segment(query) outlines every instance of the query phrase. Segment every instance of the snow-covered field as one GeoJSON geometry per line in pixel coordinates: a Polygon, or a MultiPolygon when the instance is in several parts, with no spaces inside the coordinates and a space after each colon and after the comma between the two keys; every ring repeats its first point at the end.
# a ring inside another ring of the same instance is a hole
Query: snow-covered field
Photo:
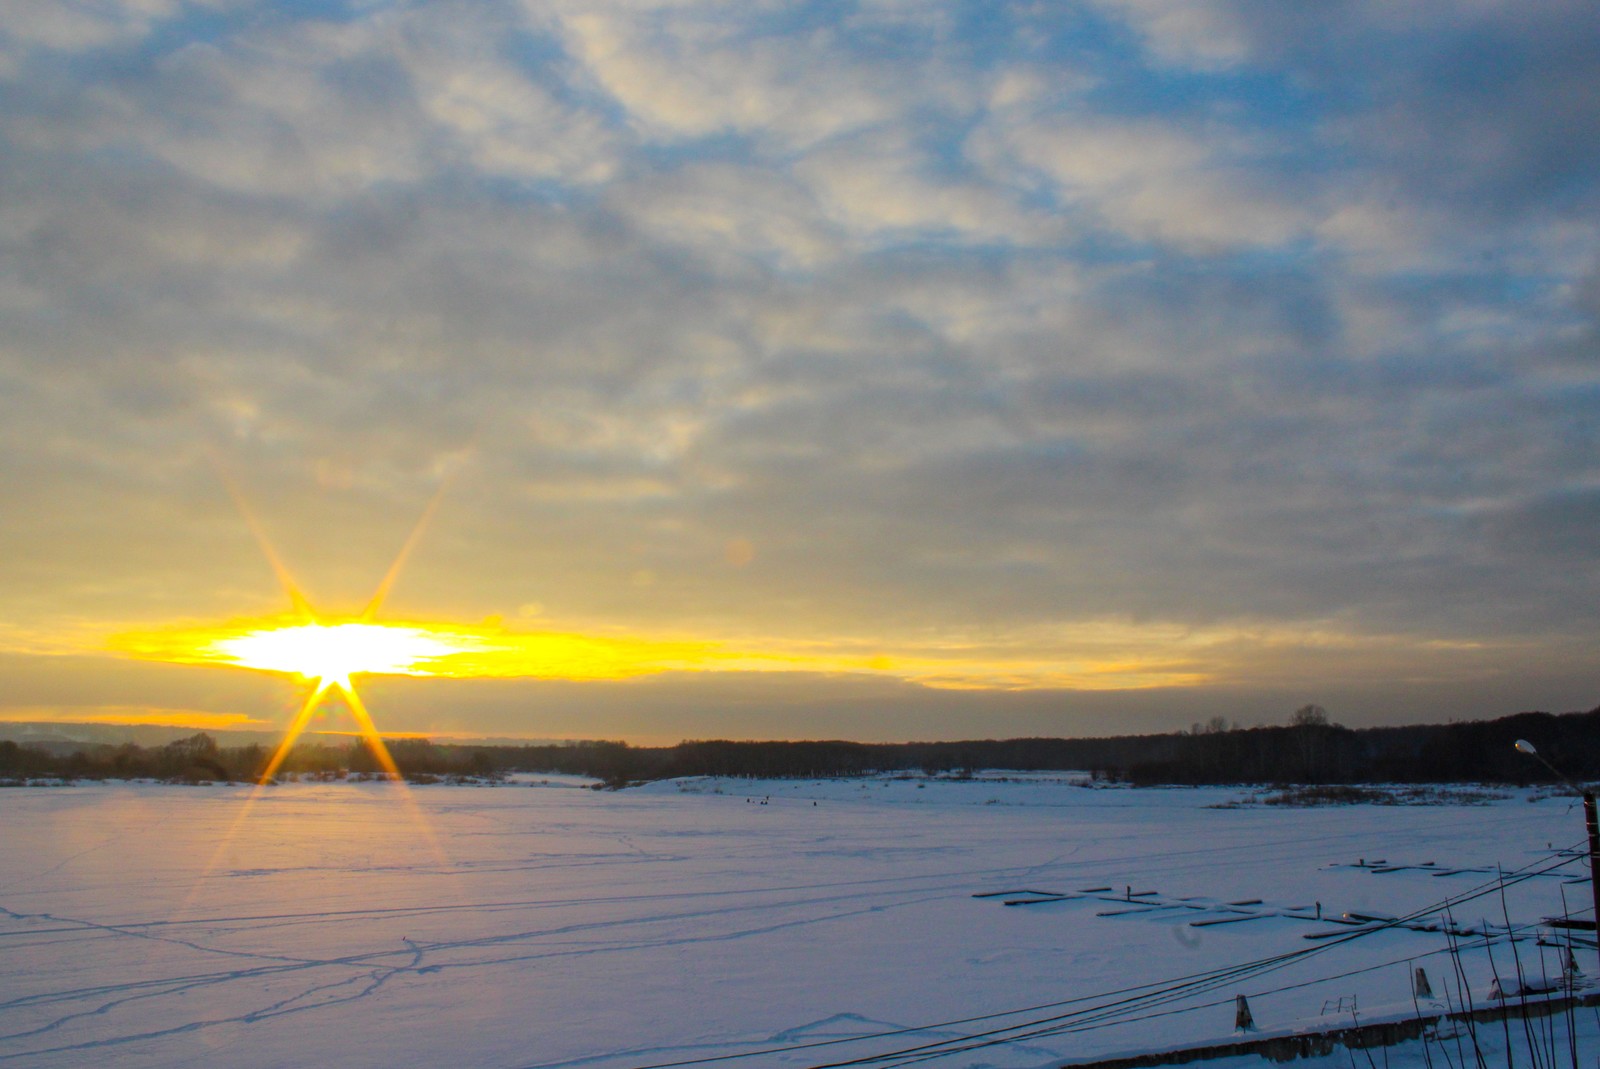
{"type": "MultiPolygon", "coordinates": [[[[1307,940],[1345,912],[1403,915],[1494,882],[1494,869],[1547,868],[1584,834],[1571,800],[1512,794],[1484,805],[1217,808],[1243,791],[1088,789],[1061,775],[963,780],[881,779],[823,782],[692,780],[605,793],[556,779],[494,787],[295,784],[265,790],[247,812],[248,788],[102,785],[0,791],[0,1063],[22,1066],[447,1066],[463,1069],[580,1065],[611,1069],[739,1055],[713,1065],[818,1066],[1013,1027],[1013,1042],[957,1052],[932,1066],[1031,1066],[1232,1037],[1235,994],[1245,994],[1263,1032],[1346,1021],[1412,1014],[1411,971],[1422,965],[1440,997],[1458,984],[1444,933],[1389,929],[1351,940],[1307,940]]],[[[1454,909],[1458,925],[1530,924],[1564,909],[1589,914],[1581,859],[1454,909]]],[[[1475,1000],[1488,994],[1492,961],[1480,948],[1459,956],[1475,1000]]],[[[1514,947],[1525,971],[1558,970],[1558,951],[1537,947],[1532,931],[1514,947]]],[[[1497,942],[1492,964],[1507,979],[1516,973],[1512,944],[1497,942]]],[[[1593,975],[1595,951],[1579,950],[1578,964],[1593,975]]]]}

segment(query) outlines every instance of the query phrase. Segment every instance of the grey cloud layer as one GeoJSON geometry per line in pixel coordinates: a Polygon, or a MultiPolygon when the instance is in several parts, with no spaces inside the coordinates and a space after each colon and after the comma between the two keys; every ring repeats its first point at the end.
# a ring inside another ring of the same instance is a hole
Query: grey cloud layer
{"type": "Polygon", "coordinates": [[[461,468],[440,521],[398,596],[420,612],[505,613],[536,601],[555,616],[765,634],[985,634],[1114,615],[1187,624],[1333,621],[1347,631],[1502,641],[1595,635],[1600,392],[1595,241],[1600,195],[1600,17],[1590,4],[1170,3],[1148,0],[1052,5],[597,3],[330,5],[325,12],[174,3],[28,6],[0,41],[0,423],[4,612],[16,623],[242,611],[273,598],[205,457],[212,449],[240,478],[314,591],[359,599],[447,469],[461,468]],[[729,564],[733,539],[755,556],[729,564]]]}

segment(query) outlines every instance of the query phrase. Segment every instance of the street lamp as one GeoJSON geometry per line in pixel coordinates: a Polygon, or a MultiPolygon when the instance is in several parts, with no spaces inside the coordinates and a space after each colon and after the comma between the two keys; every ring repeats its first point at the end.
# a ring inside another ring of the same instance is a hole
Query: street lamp
{"type": "Polygon", "coordinates": [[[1588,839],[1591,876],[1591,890],[1595,913],[1595,927],[1598,947],[1600,947],[1600,820],[1597,820],[1596,799],[1592,791],[1580,787],[1539,754],[1531,742],[1519,739],[1514,744],[1517,751],[1532,756],[1582,797],[1588,839]]]}

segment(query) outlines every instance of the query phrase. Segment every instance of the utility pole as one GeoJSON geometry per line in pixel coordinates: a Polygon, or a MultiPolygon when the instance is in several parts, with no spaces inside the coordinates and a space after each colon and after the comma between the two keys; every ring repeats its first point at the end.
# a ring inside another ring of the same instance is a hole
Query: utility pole
{"type": "Polygon", "coordinates": [[[1597,950],[1600,950],[1600,820],[1597,816],[1596,799],[1592,790],[1579,787],[1541,755],[1529,741],[1519,739],[1515,743],[1515,750],[1534,757],[1560,779],[1581,796],[1583,802],[1588,843],[1592,898],[1594,910],[1597,950]]]}

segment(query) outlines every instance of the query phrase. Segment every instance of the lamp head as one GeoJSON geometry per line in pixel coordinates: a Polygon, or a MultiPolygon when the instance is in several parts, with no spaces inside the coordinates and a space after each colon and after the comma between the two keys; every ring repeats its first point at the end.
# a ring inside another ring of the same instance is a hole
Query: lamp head
{"type": "Polygon", "coordinates": [[[1538,756],[1537,751],[1533,744],[1526,740],[1520,739],[1515,741],[1514,747],[1518,751],[1522,753],[1534,756],[1538,756]]]}

